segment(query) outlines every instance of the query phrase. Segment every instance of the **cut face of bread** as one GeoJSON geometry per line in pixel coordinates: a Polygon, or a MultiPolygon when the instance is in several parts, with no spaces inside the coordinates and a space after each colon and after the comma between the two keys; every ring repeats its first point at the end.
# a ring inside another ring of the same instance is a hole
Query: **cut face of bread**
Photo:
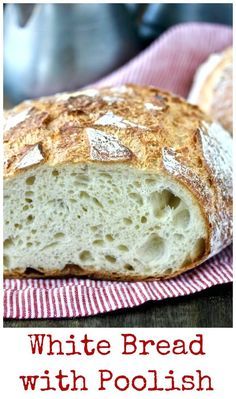
{"type": "Polygon", "coordinates": [[[107,276],[116,274],[124,278],[135,276],[149,277],[164,276],[174,273],[187,264],[195,261],[204,254],[207,235],[204,219],[196,202],[191,194],[179,184],[167,177],[138,171],[126,166],[115,166],[97,167],[85,165],[66,165],[56,168],[42,166],[6,183],[4,200],[5,206],[4,216],[5,220],[4,265],[9,271],[23,268],[27,272],[33,268],[42,273],[52,274],[63,270],[66,265],[78,265],[82,274],[98,272],[107,276]]]}

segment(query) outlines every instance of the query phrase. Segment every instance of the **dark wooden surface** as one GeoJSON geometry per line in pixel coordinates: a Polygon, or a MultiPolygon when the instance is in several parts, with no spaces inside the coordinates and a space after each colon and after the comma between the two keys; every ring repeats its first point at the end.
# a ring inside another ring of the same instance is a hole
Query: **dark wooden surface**
{"type": "Polygon", "coordinates": [[[66,327],[70,328],[83,327],[179,327],[232,327],[232,284],[230,283],[208,289],[193,295],[155,302],[150,302],[137,308],[119,311],[91,317],[68,319],[27,320],[4,320],[4,327],[66,327]]]}

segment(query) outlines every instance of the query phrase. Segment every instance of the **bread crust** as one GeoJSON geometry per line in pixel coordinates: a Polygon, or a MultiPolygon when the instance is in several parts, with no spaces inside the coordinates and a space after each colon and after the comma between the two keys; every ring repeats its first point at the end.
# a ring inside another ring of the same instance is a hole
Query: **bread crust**
{"type": "MultiPolygon", "coordinates": [[[[163,278],[170,278],[201,263],[227,245],[232,241],[232,189],[230,148],[233,142],[227,132],[214,125],[209,117],[196,106],[188,104],[185,100],[153,87],[140,87],[133,84],[119,87],[96,89],[73,93],[66,93],[34,100],[26,101],[6,113],[4,140],[5,151],[4,176],[6,180],[13,179],[30,168],[37,170],[42,163],[54,167],[65,164],[97,164],[122,163],[131,168],[170,176],[187,188],[198,203],[205,220],[208,234],[204,252],[201,257],[186,265],[174,274],[170,273],[163,278]],[[101,134],[108,146],[101,145],[101,134]]],[[[42,274],[34,271],[27,273],[22,269],[4,272],[5,277],[62,277],[70,275],[129,280],[155,279],[159,276],[148,278],[136,275],[110,274],[89,269],[83,270],[78,266],[72,265],[61,270],[49,270],[42,274]]]]}
{"type": "Polygon", "coordinates": [[[198,69],[195,76],[193,85],[188,99],[195,104],[199,105],[201,109],[208,113],[214,119],[220,122],[224,128],[233,134],[233,111],[232,106],[233,98],[232,100],[233,82],[233,54],[231,46],[221,53],[211,55],[204,64],[201,65],[198,69]]]}
{"type": "Polygon", "coordinates": [[[98,271],[88,266],[85,268],[78,265],[67,265],[61,270],[47,270],[41,271],[35,270],[32,268],[26,270],[18,268],[17,270],[11,271],[7,271],[3,274],[5,278],[15,278],[19,279],[30,278],[54,278],[77,277],[118,281],[116,280],[125,281],[146,281],[163,280],[175,277],[182,273],[192,269],[202,263],[207,259],[207,256],[200,258],[189,264],[183,266],[177,271],[160,276],[158,275],[149,277],[137,274],[138,273],[127,274],[115,272],[110,273],[105,271],[98,271]]]}

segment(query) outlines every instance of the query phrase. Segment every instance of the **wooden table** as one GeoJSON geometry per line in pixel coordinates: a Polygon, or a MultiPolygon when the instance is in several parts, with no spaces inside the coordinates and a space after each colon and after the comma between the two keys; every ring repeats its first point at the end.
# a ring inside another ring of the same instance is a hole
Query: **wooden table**
{"type": "Polygon", "coordinates": [[[217,286],[193,295],[160,301],[154,302],[149,302],[139,307],[131,309],[117,311],[101,315],[83,318],[65,319],[29,320],[4,320],[4,327],[73,327],[134,327],[232,327],[232,283],[217,286]]]}

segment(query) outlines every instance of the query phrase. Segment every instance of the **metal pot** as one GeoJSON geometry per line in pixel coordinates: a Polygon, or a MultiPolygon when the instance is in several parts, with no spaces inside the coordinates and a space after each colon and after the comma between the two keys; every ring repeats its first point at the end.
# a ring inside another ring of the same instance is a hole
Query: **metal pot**
{"type": "Polygon", "coordinates": [[[132,15],[124,4],[48,4],[6,4],[4,15],[4,90],[11,103],[15,104],[27,98],[32,98],[67,90],[73,90],[90,83],[105,75],[121,65],[134,56],[140,49],[136,27],[132,15]]]}

